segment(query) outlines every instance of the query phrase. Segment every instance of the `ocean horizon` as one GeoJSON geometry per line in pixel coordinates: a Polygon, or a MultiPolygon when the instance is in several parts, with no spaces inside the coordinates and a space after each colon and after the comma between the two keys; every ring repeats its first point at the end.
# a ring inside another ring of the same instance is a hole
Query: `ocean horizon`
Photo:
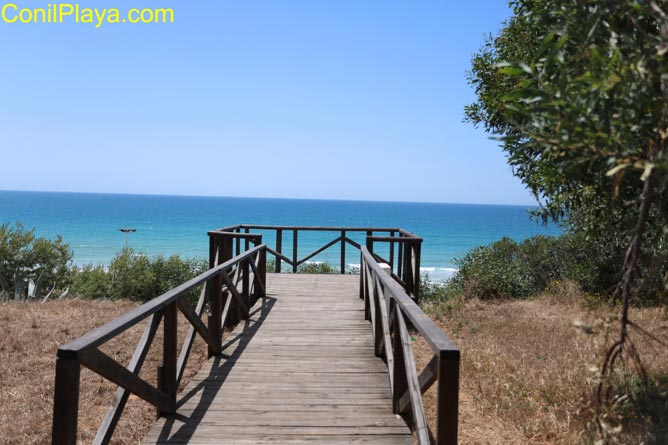
{"type": "MultiPolygon", "coordinates": [[[[208,230],[238,224],[361,227],[395,227],[405,229],[423,238],[421,270],[435,280],[447,278],[456,271],[456,260],[475,247],[488,244],[505,236],[519,241],[538,234],[555,235],[561,232],[555,225],[544,226],[531,219],[528,211],[536,206],[485,204],[451,204],[447,203],[261,198],[61,192],[0,191],[0,223],[13,223],[19,221],[27,228],[35,228],[36,235],[53,238],[60,234],[73,250],[75,265],[82,266],[88,264],[108,264],[125,245],[126,237],[119,228],[137,229],[129,237],[129,245],[138,252],[152,257],[157,255],[191,257],[208,257],[208,230]]],[[[336,237],[334,233],[300,232],[299,245],[300,258],[336,237]]],[[[339,249],[336,245],[311,260],[315,262],[326,262],[339,267],[339,249]]],[[[348,245],[346,263],[351,267],[359,263],[359,252],[348,245]]],[[[290,235],[284,234],[284,251],[289,252],[292,245],[290,235]]],[[[266,233],[263,241],[273,247],[274,238],[266,233]]],[[[364,244],[364,234],[353,234],[351,238],[364,244]]]]}

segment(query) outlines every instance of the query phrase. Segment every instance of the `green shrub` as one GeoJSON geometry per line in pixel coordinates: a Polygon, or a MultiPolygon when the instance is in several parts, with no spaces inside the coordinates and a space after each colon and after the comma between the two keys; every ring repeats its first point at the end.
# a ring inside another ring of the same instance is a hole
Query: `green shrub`
{"type": "Polygon", "coordinates": [[[518,243],[508,238],[474,249],[458,260],[459,271],[453,280],[458,286],[469,294],[483,299],[496,298],[525,298],[543,291],[551,282],[567,279],[574,281],[584,288],[592,288],[592,278],[596,265],[600,265],[608,259],[601,258],[591,246],[581,240],[569,235],[554,237],[538,235],[518,243]]]}
{"type": "Polygon", "coordinates": [[[450,297],[455,287],[451,285],[449,281],[432,281],[427,273],[420,275],[420,301],[423,302],[440,301],[450,297]]]}
{"type": "Polygon", "coordinates": [[[620,262],[623,257],[621,244],[603,234],[597,239],[588,238],[583,234],[570,232],[558,237],[535,236],[518,243],[506,237],[488,246],[481,246],[470,251],[462,258],[457,260],[459,270],[448,286],[468,295],[484,299],[499,298],[525,298],[543,291],[554,281],[568,280],[574,282],[585,292],[596,295],[607,295],[619,278],[620,262]]]}
{"type": "Polygon", "coordinates": [[[152,261],[151,267],[156,280],[156,290],[158,295],[163,293],[179,285],[208,270],[208,260],[201,258],[183,259],[175,254],[167,258],[159,256],[152,261]]]}
{"type": "Polygon", "coordinates": [[[68,244],[63,242],[60,236],[53,240],[35,236],[35,228],[28,230],[18,221],[13,227],[7,223],[0,225],[0,294],[9,295],[14,294],[18,280],[33,280],[38,288],[36,297],[40,297],[51,287],[63,289],[69,285],[71,281],[70,265],[73,254],[68,244]]]}
{"type": "Polygon", "coordinates": [[[320,263],[304,263],[298,267],[298,273],[305,274],[339,274],[339,269],[332,266],[325,262],[320,263]]]}
{"type": "Polygon", "coordinates": [[[111,298],[110,290],[111,282],[109,273],[101,266],[88,265],[81,269],[74,271],[73,276],[72,293],[84,298],[97,299],[111,298]]]}
{"type": "MultiPolygon", "coordinates": [[[[107,270],[100,266],[89,265],[74,273],[73,293],[86,298],[131,299],[137,301],[147,301],[160,295],[200,274],[208,269],[208,261],[200,258],[184,259],[176,255],[167,258],[161,256],[151,259],[127,247],[116,255],[107,270]]],[[[186,296],[193,304],[196,300],[199,292],[196,288],[186,296]]]]}
{"type": "Polygon", "coordinates": [[[536,292],[536,281],[531,272],[527,268],[528,264],[524,258],[519,244],[509,238],[504,238],[488,246],[481,246],[470,251],[461,259],[456,260],[460,270],[452,280],[465,288],[468,293],[482,299],[509,297],[524,298],[536,292]]]}
{"type": "Polygon", "coordinates": [[[563,275],[579,284],[584,291],[597,294],[604,294],[619,281],[622,265],[624,248],[619,242],[601,237],[597,239],[588,238],[584,233],[569,233],[560,237],[561,251],[564,258],[563,275]]]}
{"type": "Polygon", "coordinates": [[[420,305],[424,312],[438,318],[447,313],[451,313],[456,310],[462,307],[463,293],[461,286],[456,282],[451,279],[443,281],[432,281],[428,274],[421,274],[420,279],[420,305]]]}
{"type": "MultiPolygon", "coordinates": [[[[276,258],[271,257],[273,258],[267,258],[266,263],[266,271],[269,273],[273,273],[275,272],[276,262],[276,258]]],[[[292,266],[282,261],[281,264],[281,273],[292,273],[292,266]]]]}
{"type": "Polygon", "coordinates": [[[158,285],[156,277],[152,269],[150,260],[145,256],[136,252],[131,248],[125,248],[115,256],[110,265],[109,272],[111,281],[110,288],[110,297],[113,299],[130,299],[140,301],[148,301],[158,295],[158,285]]]}

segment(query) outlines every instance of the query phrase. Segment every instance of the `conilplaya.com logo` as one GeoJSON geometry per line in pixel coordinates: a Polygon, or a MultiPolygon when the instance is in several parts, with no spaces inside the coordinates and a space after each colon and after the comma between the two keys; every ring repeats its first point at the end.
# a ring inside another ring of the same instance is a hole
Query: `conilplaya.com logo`
{"type": "Polygon", "coordinates": [[[28,7],[12,2],[3,4],[0,10],[0,24],[10,24],[14,25],[29,24],[56,24],[71,23],[89,25],[99,28],[107,24],[138,24],[161,23],[174,23],[174,10],[170,8],[130,8],[123,10],[116,8],[90,8],[77,3],[52,3],[39,7],[28,7]]]}

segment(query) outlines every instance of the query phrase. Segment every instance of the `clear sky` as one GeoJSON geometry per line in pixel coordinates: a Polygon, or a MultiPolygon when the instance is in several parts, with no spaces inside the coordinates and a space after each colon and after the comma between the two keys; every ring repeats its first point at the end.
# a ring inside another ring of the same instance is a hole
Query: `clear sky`
{"type": "MultiPolygon", "coordinates": [[[[99,29],[84,23],[0,24],[2,96],[0,100],[0,189],[165,194],[521,204],[535,203],[521,183],[514,178],[496,141],[462,121],[464,106],[474,99],[465,77],[472,56],[488,33],[496,33],[510,12],[504,0],[434,1],[372,0],[104,1],[83,1],[80,7],[117,8],[165,7],[174,9],[174,24],[103,24],[99,29]]],[[[46,7],[50,1],[14,1],[22,6],[46,7]]]]}

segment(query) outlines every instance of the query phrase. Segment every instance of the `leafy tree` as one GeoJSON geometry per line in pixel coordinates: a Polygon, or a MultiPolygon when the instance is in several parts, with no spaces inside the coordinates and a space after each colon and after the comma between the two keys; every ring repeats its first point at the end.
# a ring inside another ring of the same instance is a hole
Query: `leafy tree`
{"type": "Polygon", "coordinates": [[[606,253],[614,252],[618,267],[612,278],[619,279],[630,242],[640,221],[644,247],[635,249],[634,273],[639,273],[647,294],[655,295],[661,291],[661,278],[665,276],[668,241],[664,228],[668,216],[666,144],[668,117],[666,90],[668,84],[666,4],[631,0],[526,0],[511,2],[514,14],[500,34],[487,42],[474,58],[470,81],[476,90],[478,101],[466,108],[466,119],[499,136],[515,173],[542,203],[540,215],[564,221],[570,229],[581,233],[595,245],[605,246],[606,253]]]}
{"type": "Polygon", "coordinates": [[[625,354],[632,358],[640,373],[644,372],[629,333],[629,328],[642,329],[629,318],[629,305],[634,294],[639,299],[665,297],[668,261],[668,100],[668,2],[661,0],[517,0],[511,2],[514,14],[497,37],[489,40],[474,58],[470,81],[476,90],[479,100],[466,109],[467,120],[499,136],[515,173],[542,203],[542,216],[566,220],[572,229],[599,243],[609,243],[618,253],[619,273],[614,293],[623,303],[619,338],[610,349],[603,366],[604,375],[625,354]]]}
{"type": "Polygon", "coordinates": [[[28,230],[18,221],[14,226],[7,223],[0,225],[0,292],[6,295],[13,294],[18,280],[31,280],[42,283],[42,292],[47,286],[65,288],[71,280],[70,271],[72,252],[68,244],[59,236],[53,241],[42,237],[35,237],[35,229],[28,230]]]}

